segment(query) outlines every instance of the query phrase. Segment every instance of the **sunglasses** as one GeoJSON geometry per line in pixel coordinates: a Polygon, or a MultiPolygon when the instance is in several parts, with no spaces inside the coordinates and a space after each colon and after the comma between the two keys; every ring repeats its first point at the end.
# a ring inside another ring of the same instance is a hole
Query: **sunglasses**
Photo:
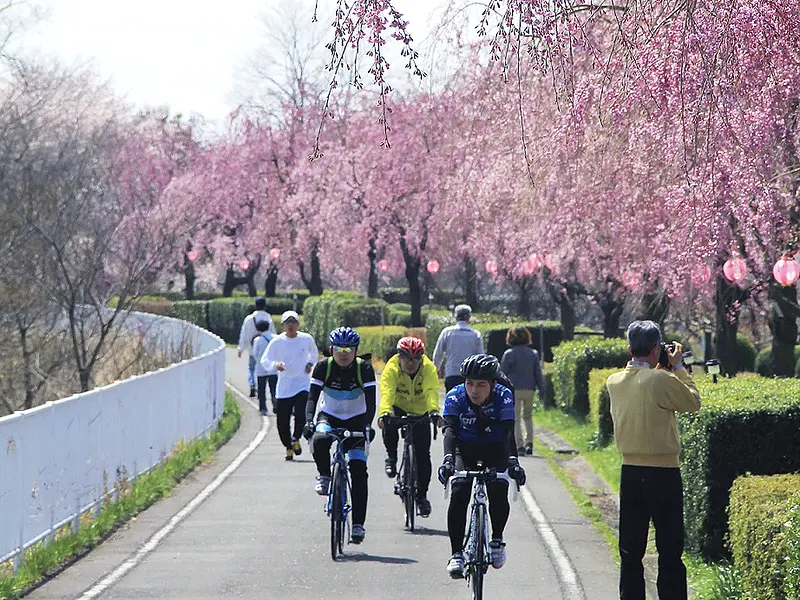
{"type": "Polygon", "coordinates": [[[333,351],[336,352],[345,353],[349,354],[355,352],[356,349],[353,347],[337,346],[333,346],[333,351]]]}
{"type": "Polygon", "coordinates": [[[413,356],[407,353],[400,352],[399,355],[401,359],[408,361],[414,361],[421,360],[422,356],[413,356]]]}

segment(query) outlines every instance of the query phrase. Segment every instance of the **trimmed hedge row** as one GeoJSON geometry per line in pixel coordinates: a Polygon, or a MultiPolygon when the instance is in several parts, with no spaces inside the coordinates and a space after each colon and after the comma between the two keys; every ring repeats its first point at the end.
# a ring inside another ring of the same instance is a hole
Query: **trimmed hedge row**
{"type": "Polygon", "coordinates": [[[359,349],[359,353],[370,353],[375,357],[379,358],[385,362],[389,360],[396,352],[397,341],[401,338],[407,335],[408,330],[401,326],[366,326],[362,327],[358,327],[357,331],[361,337],[361,343],[359,349]]]}
{"type": "MultiPolygon", "coordinates": [[[[476,313],[470,321],[470,326],[482,334],[485,352],[500,358],[508,347],[505,340],[508,329],[514,326],[525,326],[530,331],[532,339],[532,346],[543,356],[545,361],[550,362],[554,359],[552,348],[560,344],[563,339],[563,332],[560,323],[552,321],[529,321],[516,322],[504,321],[504,316],[491,313],[476,313]],[[540,346],[539,325],[544,328],[544,350],[540,346]]],[[[449,312],[437,311],[432,311],[427,320],[425,326],[427,338],[431,342],[427,353],[432,354],[436,341],[444,328],[455,324],[456,320],[449,312]]]]}
{"type": "Polygon", "coordinates": [[[730,532],[729,541],[734,564],[740,573],[744,590],[749,600],[783,600],[797,598],[796,591],[786,589],[791,585],[787,575],[794,570],[795,578],[800,566],[800,556],[789,547],[790,535],[798,533],[786,525],[790,522],[792,507],[800,496],[800,475],[790,474],[771,476],[745,476],[737,478],[731,487],[729,513],[730,532]]]}
{"type": "MultiPolygon", "coordinates": [[[[172,304],[172,311],[170,316],[187,321],[204,328],[221,337],[226,343],[237,344],[242,322],[246,316],[252,313],[254,309],[254,305],[248,301],[225,299],[225,301],[208,301],[204,300],[186,301],[177,301],[172,304]]],[[[277,330],[280,331],[280,313],[276,314],[272,313],[271,316],[276,325],[277,330]]]]}
{"type": "Polygon", "coordinates": [[[613,438],[613,423],[610,408],[610,398],[606,384],[608,377],[620,369],[615,367],[608,369],[594,369],[589,372],[589,402],[590,408],[589,419],[595,426],[596,430],[594,440],[600,446],[607,446],[613,438]]]}
{"type": "MultiPolygon", "coordinates": [[[[755,371],[760,375],[764,377],[773,377],[774,375],[771,363],[771,347],[767,347],[758,352],[755,361],[755,371]]],[[[794,348],[794,358],[796,366],[795,371],[795,376],[800,378],[800,344],[794,348]]]]}
{"type": "Polygon", "coordinates": [[[800,381],[792,379],[779,380],[756,377],[721,378],[716,385],[708,378],[697,378],[697,383],[703,405],[699,413],[679,413],[678,420],[682,433],[681,467],[685,489],[686,549],[711,561],[728,556],[724,543],[728,530],[727,512],[731,487],[736,478],[744,474],[767,475],[800,472],[800,389],[800,381]]]}
{"type": "Polygon", "coordinates": [[[562,343],[554,349],[554,365],[553,382],[556,406],[580,418],[590,415],[589,378],[591,370],[612,367],[623,368],[630,358],[627,342],[622,339],[589,339],[562,343]]]}
{"type": "Polygon", "coordinates": [[[367,298],[362,294],[353,292],[325,291],[322,296],[309,297],[304,304],[304,330],[311,334],[320,348],[327,346],[327,336],[335,327],[343,326],[358,327],[380,325],[380,316],[382,307],[385,315],[389,305],[383,300],[367,298]]]}

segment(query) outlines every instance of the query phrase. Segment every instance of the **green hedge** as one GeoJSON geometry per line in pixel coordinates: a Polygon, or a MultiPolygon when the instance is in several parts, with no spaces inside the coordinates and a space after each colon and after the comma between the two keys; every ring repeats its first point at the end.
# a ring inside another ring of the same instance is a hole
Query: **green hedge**
{"type": "Polygon", "coordinates": [[[755,368],[758,351],[755,345],[744,334],[738,333],[735,350],[736,368],[736,372],[755,372],[755,368]]]}
{"type": "Polygon", "coordinates": [[[787,562],[785,566],[785,585],[788,598],[800,598],[800,494],[797,494],[789,500],[788,518],[784,524],[784,530],[787,549],[787,562]]]}
{"type": "Polygon", "coordinates": [[[590,407],[589,418],[596,428],[595,439],[596,443],[601,446],[607,445],[613,437],[613,423],[610,410],[610,398],[606,384],[608,377],[615,372],[619,371],[618,367],[608,369],[592,369],[589,374],[589,403],[590,407]]]}
{"type": "Polygon", "coordinates": [[[312,335],[320,348],[327,346],[327,337],[331,330],[341,326],[359,327],[380,325],[381,306],[384,310],[384,315],[388,314],[388,305],[385,301],[366,297],[362,294],[355,292],[326,291],[322,296],[309,297],[304,304],[304,329],[312,335]]]}
{"type": "Polygon", "coordinates": [[[405,336],[407,332],[406,328],[399,326],[366,326],[356,329],[361,337],[361,343],[359,349],[359,353],[370,353],[375,357],[379,358],[385,362],[396,353],[396,346],[399,339],[405,336]]]}
{"type": "Polygon", "coordinates": [[[616,367],[620,368],[625,366],[630,358],[627,342],[622,339],[590,339],[586,340],[577,340],[560,344],[554,351],[554,369],[553,382],[556,405],[566,411],[579,417],[586,417],[590,414],[589,391],[589,375],[592,369],[616,367]]]}
{"type": "MultiPolygon", "coordinates": [[[[757,373],[763,377],[773,377],[774,375],[771,363],[771,346],[763,349],[757,354],[755,362],[755,369],[757,373]]],[[[800,344],[794,348],[794,357],[795,363],[800,363],[800,344]]],[[[796,377],[798,372],[796,367],[795,372],[796,377]]]]}
{"type": "Polygon", "coordinates": [[[743,474],[767,475],[800,472],[800,388],[800,381],[792,379],[773,379],[746,376],[720,379],[716,385],[708,378],[696,378],[702,404],[700,412],[677,414],[682,433],[681,467],[685,489],[685,505],[687,549],[712,561],[728,556],[723,543],[727,532],[727,511],[730,489],[735,479],[743,474]]]}
{"type": "Polygon", "coordinates": [[[798,598],[796,594],[787,592],[787,568],[797,564],[798,556],[791,560],[785,524],[790,520],[790,500],[800,492],[800,475],[778,475],[774,476],[746,476],[737,478],[731,487],[729,513],[730,533],[729,542],[734,564],[740,573],[744,590],[749,600],[782,600],[798,598]]]}
{"type": "Polygon", "coordinates": [[[509,329],[514,326],[525,326],[531,334],[532,346],[543,356],[545,361],[549,362],[553,361],[553,347],[563,342],[563,332],[560,323],[551,321],[534,321],[532,322],[486,323],[477,323],[472,326],[482,334],[485,351],[500,358],[508,347],[506,343],[506,336],[509,329]],[[544,339],[544,348],[541,348],[539,330],[539,326],[543,327],[544,339]]]}
{"type": "Polygon", "coordinates": [[[209,302],[201,300],[195,300],[191,301],[176,301],[172,303],[172,309],[171,316],[175,318],[183,320],[192,323],[205,329],[209,329],[208,318],[208,310],[209,302]]]}
{"type": "Polygon", "coordinates": [[[226,299],[223,301],[217,300],[208,302],[208,329],[222,338],[226,343],[237,344],[239,340],[239,335],[242,323],[245,317],[253,312],[254,306],[252,302],[226,299]]]}

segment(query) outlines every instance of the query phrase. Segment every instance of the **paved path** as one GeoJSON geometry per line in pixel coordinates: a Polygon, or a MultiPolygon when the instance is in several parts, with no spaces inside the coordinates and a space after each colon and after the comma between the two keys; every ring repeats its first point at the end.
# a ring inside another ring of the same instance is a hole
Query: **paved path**
{"type": "MultiPolygon", "coordinates": [[[[171,497],[155,505],[84,558],[30,595],[34,599],[190,599],[356,598],[409,599],[469,598],[464,581],[451,581],[444,569],[450,551],[446,530],[446,505],[437,482],[431,485],[432,514],[414,534],[403,530],[402,508],[382,470],[385,453],[381,443],[374,443],[370,455],[370,492],[366,541],[360,546],[345,546],[346,559],[333,564],[329,555],[329,523],[323,511],[323,500],[313,492],[315,469],[306,445],[301,457],[287,464],[271,417],[262,419],[244,399],[241,431],[221,450],[215,463],[196,471],[171,497]],[[176,515],[223,472],[229,475],[206,499],[176,523],[176,515]],[[239,456],[240,464],[234,471],[229,465],[239,456]],[[249,447],[251,452],[245,459],[238,455],[249,447]]],[[[587,521],[576,512],[569,496],[540,458],[525,458],[529,490],[515,502],[507,529],[508,561],[502,570],[490,570],[486,580],[486,599],[615,600],[618,573],[609,548],[587,521]]],[[[228,350],[228,379],[236,388],[247,391],[244,361],[228,350]]],[[[440,464],[441,443],[434,443],[434,465],[440,464]]]]}

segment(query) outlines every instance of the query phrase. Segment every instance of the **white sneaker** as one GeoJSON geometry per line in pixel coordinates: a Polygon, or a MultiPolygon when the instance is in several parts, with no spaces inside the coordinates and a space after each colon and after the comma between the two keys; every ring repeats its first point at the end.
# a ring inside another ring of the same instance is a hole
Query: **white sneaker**
{"type": "Polygon", "coordinates": [[[492,567],[496,569],[500,568],[505,564],[506,560],[505,543],[500,540],[492,540],[489,545],[490,549],[490,558],[492,567]]]}
{"type": "Polygon", "coordinates": [[[322,496],[327,496],[329,492],[330,480],[331,480],[330,476],[317,475],[314,489],[316,493],[322,496]]]}
{"type": "Polygon", "coordinates": [[[364,540],[365,536],[365,527],[360,524],[354,524],[352,528],[351,537],[351,543],[356,544],[360,544],[364,540]]]}
{"type": "Polygon", "coordinates": [[[446,568],[451,578],[455,579],[464,578],[464,560],[463,553],[458,552],[452,555],[447,564],[446,568]]]}

